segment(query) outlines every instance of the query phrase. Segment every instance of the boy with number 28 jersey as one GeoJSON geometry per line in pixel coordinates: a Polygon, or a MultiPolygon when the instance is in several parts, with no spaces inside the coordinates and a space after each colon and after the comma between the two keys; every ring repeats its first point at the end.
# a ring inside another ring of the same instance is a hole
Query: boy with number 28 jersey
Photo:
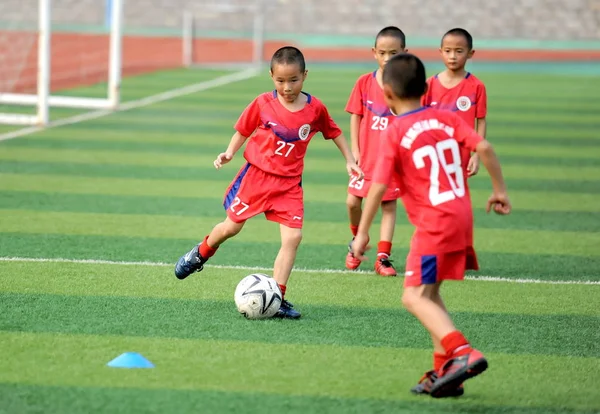
{"type": "Polygon", "coordinates": [[[391,179],[398,180],[402,189],[402,198],[409,220],[415,227],[406,264],[402,303],[423,325],[429,332],[434,347],[433,367],[411,391],[417,394],[428,394],[435,398],[460,396],[464,393],[463,382],[487,369],[488,363],[481,352],[473,348],[465,337],[455,326],[439,293],[443,280],[463,280],[466,269],[477,269],[478,265],[472,243],[473,214],[461,157],[461,148],[477,152],[489,173],[492,182],[493,192],[487,203],[487,211],[493,208],[497,214],[509,214],[511,209],[500,165],[492,146],[469,125],[452,112],[421,106],[420,99],[427,89],[424,65],[416,56],[405,54],[394,56],[386,65],[383,76],[384,95],[391,110],[398,115],[383,136],[380,150],[381,160],[376,169],[356,238],[352,244],[354,256],[365,261],[370,228],[382,197],[391,179]]]}

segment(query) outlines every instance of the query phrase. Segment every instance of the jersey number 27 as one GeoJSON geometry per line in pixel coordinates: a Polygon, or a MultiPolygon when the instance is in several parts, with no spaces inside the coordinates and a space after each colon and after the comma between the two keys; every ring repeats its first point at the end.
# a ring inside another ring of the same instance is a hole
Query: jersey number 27
{"type": "Polygon", "coordinates": [[[436,206],[442,203],[465,196],[465,185],[463,171],[461,165],[460,151],[457,141],[452,138],[437,142],[435,146],[431,145],[427,145],[417,149],[413,153],[413,161],[416,167],[420,169],[425,167],[425,158],[428,157],[431,163],[430,176],[429,198],[432,205],[436,206]],[[440,168],[447,177],[452,189],[441,192],[439,179],[440,173],[440,168]],[[444,152],[449,150],[451,161],[448,162],[444,152]]]}

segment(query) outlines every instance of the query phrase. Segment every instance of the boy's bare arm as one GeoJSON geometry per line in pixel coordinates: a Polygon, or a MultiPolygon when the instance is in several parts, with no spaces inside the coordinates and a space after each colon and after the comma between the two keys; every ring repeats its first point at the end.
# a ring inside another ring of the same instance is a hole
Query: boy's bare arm
{"type": "Polygon", "coordinates": [[[492,182],[493,191],[492,196],[487,200],[486,211],[489,212],[493,206],[493,208],[496,213],[505,215],[510,213],[512,208],[508,195],[499,160],[491,144],[487,141],[483,140],[476,146],[476,151],[489,174],[492,182]]]}
{"type": "Polygon", "coordinates": [[[347,163],[347,168],[348,174],[352,176],[356,176],[358,180],[364,179],[364,175],[362,171],[358,166],[354,157],[351,151],[348,146],[345,136],[342,134],[332,140],[336,145],[344,157],[347,163]]]}
{"type": "Polygon", "coordinates": [[[360,159],[359,136],[359,132],[360,124],[362,119],[362,115],[351,114],[350,121],[350,130],[351,150],[357,164],[359,163],[360,159]]]}
{"type": "Polygon", "coordinates": [[[229,162],[245,142],[247,138],[240,133],[236,131],[232,137],[228,146],[225,152],[219,154],[216,159],[213,163],[215,168],[219,169],[225,164],[229,162]]]}
{"type": "Polygon", "coordinates": [[[353,255],[360,260],[363,261],[367,258],[363,255],[368,249],[369,235],[369,231],[381,204],[384,195],[388,185],[374,182],[371,186],[368,193],[361,217],[358,232],[352,244],[353,255]]]}
{"type": "Polygon", "coordinates": [[[487,122],[485,117],[483,118],[477,118],[476,123],[477,121],[476,131],[478,134],[484,138],[486,138],[487,128],[487,122]]]}

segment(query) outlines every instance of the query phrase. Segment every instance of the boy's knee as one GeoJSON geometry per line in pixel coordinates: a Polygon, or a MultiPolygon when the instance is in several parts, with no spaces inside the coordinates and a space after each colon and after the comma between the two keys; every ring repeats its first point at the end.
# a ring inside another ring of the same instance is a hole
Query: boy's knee
{"type": "Polygon", "coordinates": [[[361,203],[362,199],[353,195],[349,194],[346,201],[346,204],[348,208],[353,210],[357,210],[361,208],[361,203]]]}
{"type": "Polygon", "coordinates": [[[286,234],[282,241],[282,244],[287,247],[297,248],[301,242],[303,235],[302,236],[302,231],[300,229],[296,229],[293,231],[291,231],[286,234]]]}
{"type": "Polygon", "coordinates": [[[416,303],[420,300],[420,296],[415,288],[405,288],[401,297],[403,307],[412,313],[416,306],[416,303]]]}
{"type": "Polygon", "coordinates": [[[243,226],[237,223],[232,222],[228,221],[225,221],[222,229],[224,237],[228,238],[232,237],[238,234],[241,230],[243,226]]]}

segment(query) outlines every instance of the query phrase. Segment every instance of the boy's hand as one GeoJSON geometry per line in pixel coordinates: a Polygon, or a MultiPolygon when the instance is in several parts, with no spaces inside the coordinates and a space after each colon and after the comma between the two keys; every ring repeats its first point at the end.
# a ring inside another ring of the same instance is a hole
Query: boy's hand
{"type": "Polygon", "coordinates": [[[477,154],[473,154],[470,159],[468,163],[467,169],[468,175],[469,177],[477,174],[479,169],[479,157],[477,154]]]}
{"type": "Polygon", "coordinates": [[[510,201],[506,193],[493,193],[489,198],[486,207],[486,212],[489,213],[493,207],[494,212],[501,215],[506,215],[511,212],[512,208],[510,201]]]}
{"type": "Polygon", "coordinates": [[[213,163],[215,168],[217,169],[221,168],[224,164],[226,164],[232,160],[233,156],[233,154],[225,152],[220,154],[219,154],[216,159],[213,163]]]}
{"type": "Polygon", "coordinates": [[[347,164],[347,171],[350,176],[354,176],[357,177],[357,180],[361,180],[364,178],[364,174],[360,167],[357,164],[349,162],[347,164]]]}
{"type": "Polygon", "coordinates": [[[367,260],[367,257],[363,254],[371,248],[368,244],[369,238],[368,234],[358,233],[352,242],[352,252],[355,258],[361,261],[367,260]]]}
{"type": "Polygon", "coordinates": [[[360,159],[360,153],[357,151],[352,151],[353,156],[357,165],[359,165],[360,159]]]}

